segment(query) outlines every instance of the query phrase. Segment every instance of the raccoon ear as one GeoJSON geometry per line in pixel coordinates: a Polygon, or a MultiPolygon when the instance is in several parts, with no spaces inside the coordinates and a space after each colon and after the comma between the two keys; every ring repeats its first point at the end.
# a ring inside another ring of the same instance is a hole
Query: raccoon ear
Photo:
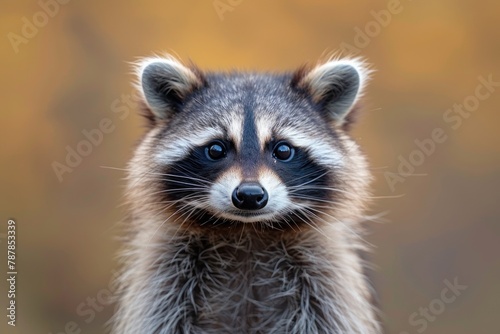
{"type": "Polygon", "coordinates": [[[172,57],[164,58],[146,58],[139,62],[137,67],[138,83],[139,88],[143,95],[147,105],[155,117],[161,119],[167,119],[173,112],[178,111],[180,106],[185,98],[191,93],[202,86],[205,82],[203,75],[197,68],[189,68],[185,66],[176,59],[172,57]]]}
{"type": "Polygon", "coordinates": [[[309,71],[304,68],[297,71],[292,80],[292,84],[301,89],[305,89],[312,98],[313,102],[317,104],[326,111],[329,118],[336,124],[344,124],[348,115],[351,111],[359,98],[362,94],[363,88],[367,81],[371,71],[367,67],[364,62],[358,59],[352,60],[332,60],[316,67],[309,71]]]}

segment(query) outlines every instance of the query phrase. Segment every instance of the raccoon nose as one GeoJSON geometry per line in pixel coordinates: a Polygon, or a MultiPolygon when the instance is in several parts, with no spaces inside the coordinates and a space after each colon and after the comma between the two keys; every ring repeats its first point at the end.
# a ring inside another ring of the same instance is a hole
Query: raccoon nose
{"type": "Polygon", "coordinates": [[[260,184],[256,183],[243,183],[233,191],[232,196],[232,201],[235,207],[244,210],[256,210],[261,209],[265,207],[268,201],[268,193],[260,184]]]}

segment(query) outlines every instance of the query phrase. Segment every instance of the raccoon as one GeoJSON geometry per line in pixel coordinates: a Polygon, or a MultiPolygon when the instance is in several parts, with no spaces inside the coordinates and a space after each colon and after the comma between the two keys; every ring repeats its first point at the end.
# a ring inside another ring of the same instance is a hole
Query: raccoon
{"type": "Polygon", "coordinates": [[[204,72],[192,64],[186,64],[170,56],[143,59],[138,66],[138,88],[144,99],[143,112],[149,127],[129,164],[126,196],[131,207],[123,258],[124,271],[120,279],[119,303],[113,322],[113,332],[123,334],[152,333],[368,333],[382,333],[361,253],[366,251],[361,222],[369,197],[370,172],[360,149],[348,134],[371,71],[361,59],[330,59],[315,66],[304,66],[293,72],[279,74],[246,72],[204,72]]]}

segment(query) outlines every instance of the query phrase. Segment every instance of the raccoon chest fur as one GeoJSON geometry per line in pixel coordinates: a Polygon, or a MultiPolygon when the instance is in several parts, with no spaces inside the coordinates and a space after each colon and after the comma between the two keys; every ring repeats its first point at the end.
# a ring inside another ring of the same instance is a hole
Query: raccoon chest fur
{"type": "Polygon", "coordinates": [[[300,260],[293,249],[288,250],[281,240],[265,242],[257,238],[230,239],[192,235],[187,243],[183,242],[182,252],[177,255],[186,258],[179,263],[188,264],[187,268],[180,267],[170,268],[182,275],[179,290],[189,291],[186,300],[193,299],[191,307],[193,316],[192,324],[204,332],[231,333],[267,333],[272,329],[278,332],[289,332],[293,325],[295,314],[299,309],[304,275],[297,264],[300,260]],[[184,289],[190,286],[194,289],[184,289]]]}
{"type": "Polygon", "coordinates": [[[128,287],[130,292],[128,303],[139,308],[126,320],[135,322],[141,333],[332,333],[371,333],[370,313],[362,314],[369,306],[367,299],[369,292],[363,288],[363,277],[358,272],[359,265],[353,243],[327,241],[323,236],[314,231],[305,233],[269,231],[267,235],[253,231],[242,234],[186,233],[179,236],[177,231],[172,231],[173,235],[157,236],[154,241],[141,249],[141,253],[150,256],[139,256],[136,263],[141,263],[141,280],[137,276],[133,281],[138,283],[128,287]],[[342,256],[331,256],[331,249],[342,250],[342,256]]]}

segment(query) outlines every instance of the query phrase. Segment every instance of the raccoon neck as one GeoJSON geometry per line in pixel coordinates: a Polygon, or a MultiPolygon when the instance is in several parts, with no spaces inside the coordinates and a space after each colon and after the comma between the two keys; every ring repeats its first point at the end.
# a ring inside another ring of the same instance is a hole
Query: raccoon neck
{"type": "Polygon", "coordinates": [[[151,240],[151,233],[141,232],[129,251],[128,269],[123,277],[121,306],[117,316],[116,333],[281,333],[381,333],[371,301],[371,297],[358,253],[362,248],[360,241],[340,224],[320,230],[282,231],[257,232],[253,229],[244,229],[239,233],[231,233],[231,230],[181,231],[174,227],[157,232],[151,240]]]}

